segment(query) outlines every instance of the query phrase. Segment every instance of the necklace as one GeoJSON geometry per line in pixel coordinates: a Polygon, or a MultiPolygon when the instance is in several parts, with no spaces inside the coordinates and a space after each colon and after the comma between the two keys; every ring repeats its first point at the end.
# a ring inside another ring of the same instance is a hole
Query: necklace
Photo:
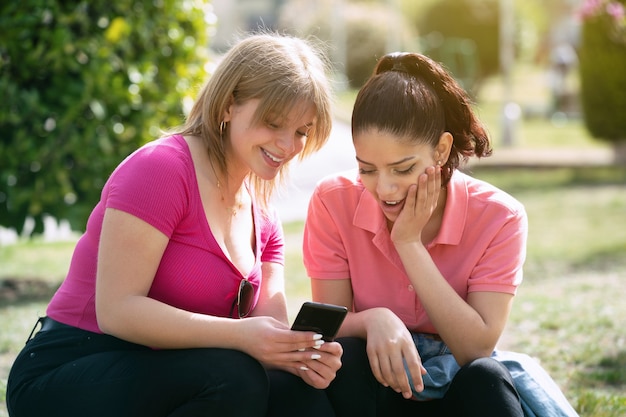
{"type": "Polygon", "coordinates": [[[235,216],[243,208],[244,202],[240,200],[238,202],[235,195],[235,204],[231,205],[232,206],[227,205],[223,192],[219,176],[218,176],[213,164],[212,160],[210,160],[211,169],[215,177],[216,184],[215,184],[220,194],[222,204],[227,211],[230,211],[231,216],[235,216]]]}

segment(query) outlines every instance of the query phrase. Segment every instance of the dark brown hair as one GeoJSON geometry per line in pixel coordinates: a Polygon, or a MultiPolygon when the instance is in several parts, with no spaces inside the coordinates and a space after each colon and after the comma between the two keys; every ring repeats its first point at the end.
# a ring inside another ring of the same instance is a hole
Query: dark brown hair
{"type": "Polygon", "coordinates": [[[416,53],[393,53],[384,56],[379,60],[372,75],[358,93],[352,115],[352,135],[373,129],[392,134],[401,138],[419,143],[427,143],[435,148],[443,132],[449,132],[453,137],[453,145],[448,159],[443,167],[442,178],[443,185],[448,183],[453,171],[458,168],[461,161],[465,162],[471,156],[483,157],[491,155],[492,149],[485,129],[473,111],[469,96],[450,74],[439,64],[424,55],[416,53]]]}

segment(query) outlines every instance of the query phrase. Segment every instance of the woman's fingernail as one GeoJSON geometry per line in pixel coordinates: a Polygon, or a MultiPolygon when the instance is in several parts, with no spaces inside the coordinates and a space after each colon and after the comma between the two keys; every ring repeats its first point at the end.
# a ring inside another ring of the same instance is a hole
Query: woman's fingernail
{"type": "Polygon", "coordinates": [[[312,354],[311,357],[312,360],[316,360],[321,358],[321,355],[317,354],[312,354]]]}
{"type": "Polygon", "coordinates": [[[302,352],[306,350],[305,348],[301,348],[297,350],[300,352],[302,352]]]}
{"type": "Polygon", "coordinates": [[[300,367],[299,369],[304,371],[308,371],[309,369],[308,367],[304,366],[300,366],[300,367]]]}
{"type": "Polygon", "coordinates": [[[316,334],[313,336],[313,340],[319,340],[323,338],[323,335],[321,334],[316,334]]]}
{"type": "Polygon", "coordinates": [[[319,347],[320,346],[324,344],[326,342],[323,340],[316,340],[315,342],[315,346],[319,347]]]}

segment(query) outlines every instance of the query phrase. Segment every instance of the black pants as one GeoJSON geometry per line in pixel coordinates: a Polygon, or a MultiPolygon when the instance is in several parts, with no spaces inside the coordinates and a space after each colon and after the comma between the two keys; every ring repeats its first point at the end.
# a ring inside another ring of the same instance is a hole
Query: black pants
{"type": "Polygon", "coordinates": [[[386,388],[379,383],[372,374],[367,355],[365,340],[357,338],[341,338],[337,340],[343,345],[342,367],[327,391],[337,417],[394,417],[413,416],[426,417],[430,416],[463,417],[524,417],[519,398],[508,370],[501,363],[489,358],[478,359],[462,367],[456,375],[444,398],[438,400],[424,401],[407,400],[390,388],[386,388]]]}
{"type": "Polygon", "coordinates": [[[7,388],[7,404],[10,417],[126,417],[149,416],[153,417],[232,416],[334,416],[324,391],[309,386],[298,377],[282,371],[266,371],[260,363],[245,353],[235,350],[210,348],[200,349],[156,350],[108,336],[69,327],[38,332],[17,357],[10,373],[7,388]]]}

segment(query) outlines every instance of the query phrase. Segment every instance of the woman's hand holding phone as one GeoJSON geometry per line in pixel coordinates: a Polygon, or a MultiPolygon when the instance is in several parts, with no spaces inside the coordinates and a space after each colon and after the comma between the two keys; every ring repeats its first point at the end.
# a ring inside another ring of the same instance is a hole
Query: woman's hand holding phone
{"type": "Polygon", "coordinates": [[[325,342],[317,345],[299,350],[304,358],[297,370],[298,374],[310,385],[319,389],[326,388],[335,377],[337,371],[341,365],[341,356],[343,352],[341,345],[333,341],[347,313],[347,307],[311,302],[304,302],[292,326],[292,330],[312,334],[314,338],[318,338],[317,342],[325,342]]]}
{"type": "Polygon", "coordinates": [[[305,359],[300,362],[301,364],[297,369],[297,374],[308,384],[318,389],[326,389],[335,377],[337,372],[341,366],[341,358],[343,351],[341,345],[336,342],[327,342],[314,349],[308,349],[302,352],[297,352],[304,354],[305,359]]]}
{"type": "Polygon", "coordinates": [[[235,333],[241,336],[233,341],[233,347],[246,353],[263,363],[265,367],[284,370],[300,376],[305,382],[314,387],[320,389],[326,388],[334,378],[341,365],[341,356],[343,352],[340,344],[335,342],[327,342],[322,339],[322,334],[316,331],[294,331],[281,321],[269,316],[258,316],[238,320],[234,323],[241,328],[235,333]]]}

